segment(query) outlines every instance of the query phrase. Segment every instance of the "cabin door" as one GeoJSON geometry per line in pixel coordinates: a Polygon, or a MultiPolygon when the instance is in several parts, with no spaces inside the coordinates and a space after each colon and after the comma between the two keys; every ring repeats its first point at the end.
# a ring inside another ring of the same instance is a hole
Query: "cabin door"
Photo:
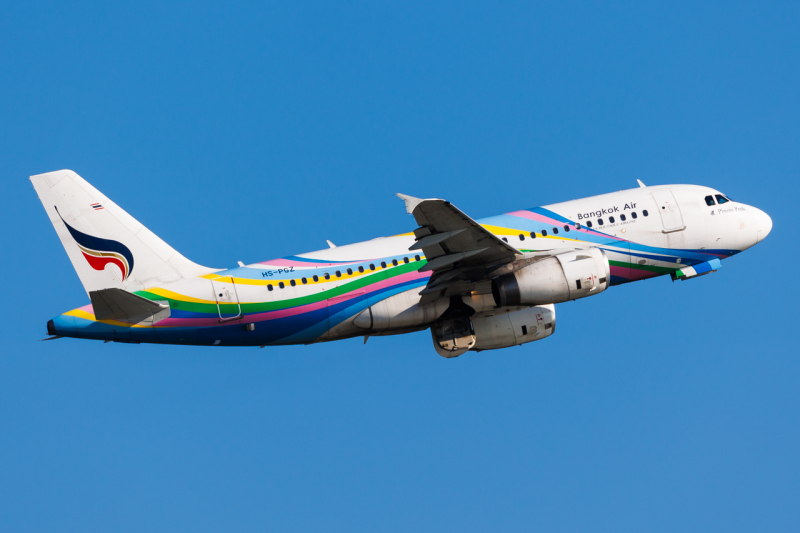
{"type": "Polygon", "coordinates": [[[666,233],[683,230],[685,227],[680,209],[678,204],[674,197],[673,193],[668,189],[651,193],[657,205],[661,217],[664,233],[666,233]]]}
{"type": "Polygon", "coordinates": [[[241,317],[242,313],[237,291],[232,277],[226,276],[210,280],[214,291],[214,297],[217,304],[220,322],[237,319],[241,317]]]}

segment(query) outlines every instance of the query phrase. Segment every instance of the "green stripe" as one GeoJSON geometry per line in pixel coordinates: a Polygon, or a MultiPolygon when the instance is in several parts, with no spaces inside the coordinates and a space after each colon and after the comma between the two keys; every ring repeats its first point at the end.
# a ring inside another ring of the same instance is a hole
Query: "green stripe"
{"type": "Polygon", "coordinates": [[[609,265],[626,268],[630,268],[635,270],[639,270],[648,271],[660,274],[668,274],[676,269],[669,267],[665,267],[650,265],[642,265],[635,263],[624,262],[618,261],[609,261],[609,265]]]}
{"type": "MultiPolygon", "coordinates": [[[[408,264],[403,263],[385,270],[379,270],[372,274],[358,278],[322,292],[295,298],[267,302],[245,303],[241,304],[242,312],[246,314],[270,311],[294,307],[314,303],[342,295],[397,276],[416,271],[428,262],[424,259],[418,262],[414,261],[408,264]]],[[[168,301],[171,308],[192,312],[216,315],[218,312],[216,303],[210,304],[172,299],[146,291],[138,291],[134,294],[150,300],[168,301]]],[[[239,304],[219,304],[222,314],[237,314],[239,308],[239,304]]],[[[275,282],[275,290],[280,290],[275,282]]],[[[283,281],[288,284],[288,280],[283,281]]],[[[266,292],[266,287],[262,286],[266,292]]]]}

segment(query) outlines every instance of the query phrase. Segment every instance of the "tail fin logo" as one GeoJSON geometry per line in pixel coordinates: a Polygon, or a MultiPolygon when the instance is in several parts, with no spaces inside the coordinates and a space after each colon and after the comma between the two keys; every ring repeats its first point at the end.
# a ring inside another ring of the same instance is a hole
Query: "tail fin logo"
{"type": "Polygon", "coordinates": [[[122,274],[123,281],[128,278],[134,267],[134,259],[132,254],[128,247],[117,241],[95,237],[81,232],[70,226],[61,216],[56,206],[57,213],[75,241],[89,264],[94,269],[100,271],[104,270],[105,266],[110,263],[118,267],[122,274]]]}

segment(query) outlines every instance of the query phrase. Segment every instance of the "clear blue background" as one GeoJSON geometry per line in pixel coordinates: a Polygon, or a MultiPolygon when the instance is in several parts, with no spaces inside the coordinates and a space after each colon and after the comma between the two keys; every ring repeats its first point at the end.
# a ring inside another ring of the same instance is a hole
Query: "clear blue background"
{"type": "Polygon", "coordinates": [[[332,8],[329,3],[224,4],[195,2],[108,4],[5,2],[0,20],[0,165],[2,278],[5,294],[0,370],[0,531],[796,531],[800,526],[800,365],[797,346],[797,225],[800,161],[800,8],[796,2],[642,3],[364,3],[332,8]],[[618,287],[594,298],[558,306],[558,333],[540,343],[446,360],[436,356],[428,333],[300,347],[226,349],[112,344],[66,339],[41,343],[47,319],[88,301],[26,176],[64,168],[78,172],[190,259],[217,268],[272,258],[398,233],[415,227],[393,192],[447,198],[474,218],[637,186],[635,182],[705,184],[767,211],[775,221],[772,235],[756,248],[725,262],[717,274],[678,284],[664,278],[618,287]]]}

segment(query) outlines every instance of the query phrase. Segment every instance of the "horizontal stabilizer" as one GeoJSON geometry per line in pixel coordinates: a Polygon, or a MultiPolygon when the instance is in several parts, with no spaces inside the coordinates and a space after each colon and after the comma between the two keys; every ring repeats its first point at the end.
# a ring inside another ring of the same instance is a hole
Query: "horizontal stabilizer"
{"type": "Polygon", "coordinates": [[[133,324],[144,323],[153,324],[170,316],[170,308],[167,302],[161,303],[149,300],[121,289],[111,288],[89,292],[96,320],[113,320],[127,322],[133,324]]]}

